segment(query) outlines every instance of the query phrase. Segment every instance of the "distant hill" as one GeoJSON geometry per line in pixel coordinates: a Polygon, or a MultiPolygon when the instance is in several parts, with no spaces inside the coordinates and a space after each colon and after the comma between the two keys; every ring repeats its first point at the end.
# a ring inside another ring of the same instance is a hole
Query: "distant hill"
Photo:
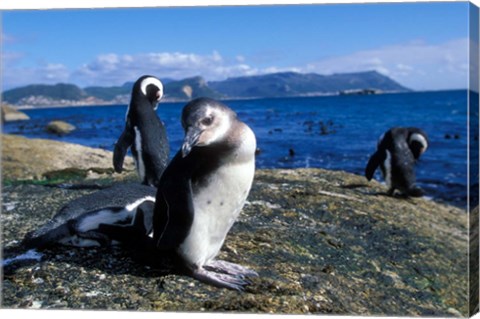
{"type": "Polygon", "coordinates": [[[133,82],[128,82],[121,86],[105,87],[93,86],[84,88],[84,91],[89,95],[106,101],[115,99],[118,95],[130,95],[133,84],[133,82]]]}
{"type": "Polygon", "coordinates": [[[375,71],[368,72],[352,73],[325,75],[321,75],[313,73],[305,74],[290,72],[278,73],[255,76],[249,76],[232,78],[222,81],[208,83],[211,88],[230,97],[276,97],[299,96],[334,93],[350,90],[372,89],[382,91],[390,91],[402,92],[410,90],[389,78],[375,71]]]}
{"type": "MultiPolygon", "coordinates": [[[[405,92],[410,90],[391,79],[375,71],[327,75],[321,75],[313,73],[306,74],[291,72],[275,73],[256,76],[249,76],[230,78],[223,81],[214,81],[208,82],[200,76],[180,80],[162,79],[164,86],[164,99],[168,101],[186,101],[200,96],[218,99],[235,98],[291,97],[296,96],[311,96],[327,94],[336,94],[352,92],[405,92]]],[[[128,82],[120,86],[105,87],[93,86],[82,89],[72,84],[40,85],[31,85],[6,91],[3,94],[3,101],[16,105],[73,105],[115,104],[125,104],[129,103],[133,82],[128,82]]]]}
{"type": "Polygon", "coordinates": [[[33,96],[49,98],[53,100],[79,100],[87,98],[88,94],[77,86],[72,84],[59,83],[55,85],[44,85],[42,84],[30,85],[23,87],[13,89],[3,92],[3,101],[13,104],[18,104],[23,99],[33,96]]]}

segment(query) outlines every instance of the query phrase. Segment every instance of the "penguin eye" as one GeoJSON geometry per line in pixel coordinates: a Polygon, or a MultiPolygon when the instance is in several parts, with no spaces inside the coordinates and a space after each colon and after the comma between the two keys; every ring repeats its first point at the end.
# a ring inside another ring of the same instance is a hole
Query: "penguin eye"
{"type": "Polygon", "coordinates": [[[207,126],[211,125],[213,121],[213,117],[207,117],[203,119],[202,118],[201,122],[203,125],[207,126]]]}

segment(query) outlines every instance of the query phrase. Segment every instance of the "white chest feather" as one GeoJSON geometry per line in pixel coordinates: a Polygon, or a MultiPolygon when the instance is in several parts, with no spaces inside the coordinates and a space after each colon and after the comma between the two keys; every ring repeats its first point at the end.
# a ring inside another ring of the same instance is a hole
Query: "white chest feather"
{"type": "Polygon", "coordinates": [[[180,248],[180,252],[186,259],[195,264],[202,265],[216,256],[220,249],[228,232],[237,218],[245,202],[252,184],[254,172],[254,161],[247,163],[224,166],[219,169],[213,177],[210,184],[199,192],[194,197],[194,220],[188,236],[180,248]]]}

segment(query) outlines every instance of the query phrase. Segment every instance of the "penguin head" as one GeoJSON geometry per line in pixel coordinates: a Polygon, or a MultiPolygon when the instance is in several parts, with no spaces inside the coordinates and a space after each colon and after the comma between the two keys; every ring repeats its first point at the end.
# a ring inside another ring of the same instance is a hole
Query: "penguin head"
{"type": "Polygon", "coordinates": [[[428,142],[425,134],[419,133],[420,132],[411,133],[408,139],[408,143],[409,147],[412,152],[413,155],[416,160],[427,150],[428,146],[428,142]]]}
{"type": "Polygon", "coordinates": [[[217,101],[206,98],[201,98],[190,101],[184,108],[182,114],[182,125],[185,132],[185,136],[182,147],[182,156],[186,157],[190,152],[193,147],[203,147],[224,141],[227,137],[227,133],[236,117],[236,113],[225,105],[217,101]]]}
{"type": "Polygon", "coordinates": [[[146,98],[151,105],[153,106],[154,110],[157,108],[159,102],[163,96],[163,85],[159,79],[153,76],[148,75],[144,75],[137,80],[134,85],[133,89],[132,98],[136,94],[143,98],[146,98]]]}

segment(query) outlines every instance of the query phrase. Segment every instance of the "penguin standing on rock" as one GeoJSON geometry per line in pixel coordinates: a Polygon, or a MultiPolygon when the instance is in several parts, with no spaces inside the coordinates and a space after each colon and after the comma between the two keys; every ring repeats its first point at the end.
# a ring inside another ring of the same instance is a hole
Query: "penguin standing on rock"
{"type": "Polygon", "coordinates": [[[141,179],[143,184],[153,186],[157,185],[164,170],[168,163],[169,155],[169,146],[165,127],[155,112],[159,102],[163,95],[163,86],[159,79],[152,76],[146,75],[139,78],[135,83],[132,90],[131,101],[126,114],[126,123],[125,128],[115,145],[113,159],[114,170],[119,173],[122,172],[124,158],[130,147],[136,165],[137,171],[141,179]]]}
{"type": "MultiPolygon", "coordinates": [[[[181,271],[202,282],[219,287],[242,291],[249,282],[246,277],[259,276],[256,272],[236,264],[215,259],[221,248],[227,234],[241,211],[250,190],[254,178],[256,141],[254,134],[246,124],[240,121],[232,110],[220,102],[205,98],[200,98],[192,101],[185,106],[182,113],[182,123],[185,133],[183,144],[162,175],[157,191],[153,223],[153,239],[144,235],[144,245],[154,247],[158,254],[174,252],[181,271]]],[[[125,231],[114,225],[100,225],[100,230],[111,238],[124,242],[130,241],[125,231]]]]}
{"type": "Polygon", "coordinates": [[[419,128],[411,127],[404,128],[402,127],[394,127],[389,130],[380,138],[377,146],[377,150],[370,158],[366,167],[365,175],[369,182],[372,178],[376,169],[380,166],[381,171],[386,183],[389,188],[388,195],[393,195],[396,189],[406,196],[420,197],[424,194],[423,190],[419,187],[415,185],[416,179],[414,168],[415,163],[428,147],[428,138],[425,132],[419,128]]]}
{"type": "Polygon", "coordinates": [[[153,239],[157,248],[162,251],[173,250],[176,254],[184,271],[197,280],[219,287],[240,290],[249,283],[245,277],[258,276],[256,272],[239,265],[214,259],[220,251],[226,236],[239,214],[249,193],[254,178],[256,139],[251,129],[237,118],[236,113],[222,103],[206,98],[199,98],[188,103],[184,108],[182,114],[182,124],[185,134],[182,146],[165,171],[158,186],[153,223],[153,239]]]}

